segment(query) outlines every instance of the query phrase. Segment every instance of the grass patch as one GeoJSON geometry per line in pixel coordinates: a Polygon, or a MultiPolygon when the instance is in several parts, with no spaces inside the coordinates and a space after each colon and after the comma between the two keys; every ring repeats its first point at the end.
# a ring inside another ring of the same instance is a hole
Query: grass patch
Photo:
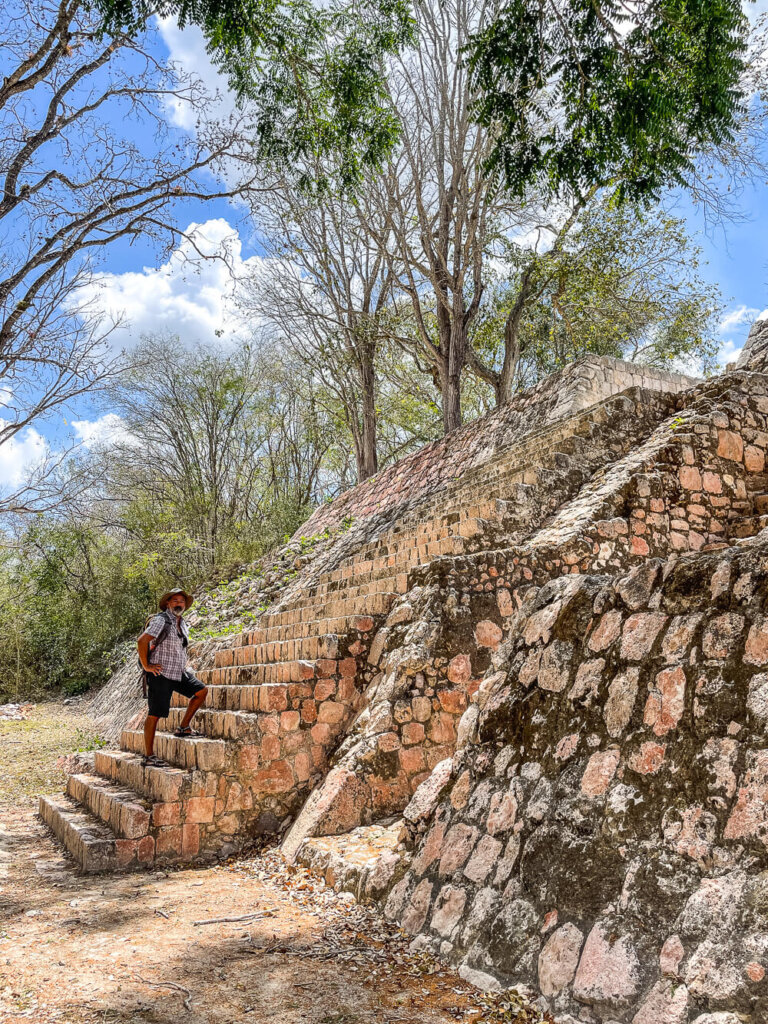
{"type": "Polygon", "coordinates": [[[58,759],[79,750],[91,750],[103,745],[95,728],[83,714],[57,703],[37,704],[27,712],[27,719],[20,721],[0,720],[0,804],[23,804],[34,803],[39,795],[61,792],[66,780],[66,772],[56,764],[58,759]]]}

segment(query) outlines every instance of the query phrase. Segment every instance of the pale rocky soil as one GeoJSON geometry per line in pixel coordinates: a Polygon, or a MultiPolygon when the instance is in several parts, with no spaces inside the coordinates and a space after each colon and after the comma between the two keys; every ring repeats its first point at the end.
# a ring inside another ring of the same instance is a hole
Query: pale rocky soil
{"type": "Polygon", "coordinates": [[[68,1022],[83,1024],[442,1024],[454,1021],[530,1021],[540,1018],[488,1005],[452,971],[422,954],[409,954],[407,940],[370,911],[300,869],[289,872],[275,853],[209,869],[106,876],[79,876],[35,814],[35,795],[60,789],[64,774],[56,759],[89,742],[89,724],[73,710],[50,704],[31,708],[25,721],[0,721],[0,1019],[5,1024],[68,1022]],[[252,920],[195,924],[217,918],[248,915],[252,920]]]}

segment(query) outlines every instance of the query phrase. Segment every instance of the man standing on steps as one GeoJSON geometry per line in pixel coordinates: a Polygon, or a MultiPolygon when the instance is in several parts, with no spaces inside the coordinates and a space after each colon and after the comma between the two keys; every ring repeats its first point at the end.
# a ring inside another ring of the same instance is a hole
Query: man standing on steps
{"type": "Polygon", "coordinates": [[[145,752],[143,765],[163,765],[162,760],[153,754],[154,741],[158,720],[168,716],[173,692],[178,692],[190,700],[181,724],[174,735],[181,737],[189,737],[199,735],[190,728],[192,717],[204,703],[208,692],[204,684],[186,669],[186,651],[188,643],[188,627],[183,618],[184,612],[192,605],[193,597],[181,589],[175,589],[163,595],[159,603],[160,612],[152,618],[138,641],[139,660],[147,676],[148,712],[144,726],[145,752]]]}

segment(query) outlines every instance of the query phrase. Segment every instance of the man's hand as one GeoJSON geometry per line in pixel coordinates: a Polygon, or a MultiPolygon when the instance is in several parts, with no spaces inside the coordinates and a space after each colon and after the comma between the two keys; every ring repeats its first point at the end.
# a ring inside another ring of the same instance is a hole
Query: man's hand
{"type": "Polygon", "coordinates": [[[144,671],[149,674],[156,675],[162,674],[162,666],[157,664],[149,664],[144,667],[144,671]]]}

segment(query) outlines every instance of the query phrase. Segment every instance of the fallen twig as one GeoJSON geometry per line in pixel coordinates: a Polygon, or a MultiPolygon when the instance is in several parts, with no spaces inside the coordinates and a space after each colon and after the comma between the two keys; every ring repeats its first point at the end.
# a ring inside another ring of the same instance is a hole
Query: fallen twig
{"type": "Polygon", "coordinates": [[[223,923],[235,923],[256,920],[275,915],[272,913],[253,913],[244,915],[232,917],[223,917],[211,919],[205,919],[193,922],[193,926],[199,926],[223,923]]]}
{"type": "Polygon", "coordinates": [[[173,982],[152,982],[135,973],[134,977],[147,986],[156,988],[163,987],[169,988],[183,993],[185,997],[183,1001],[187,1011],[191,1011],[191,1007],[192,993],[185,987],[173,982]]]}
{"type": "Polygon", "coordinates": [[[154,912],[155,914],[164,918],[165,919],[169,919],[169,915],[165,912],[163,910],[155,908],[154,912]]]}

